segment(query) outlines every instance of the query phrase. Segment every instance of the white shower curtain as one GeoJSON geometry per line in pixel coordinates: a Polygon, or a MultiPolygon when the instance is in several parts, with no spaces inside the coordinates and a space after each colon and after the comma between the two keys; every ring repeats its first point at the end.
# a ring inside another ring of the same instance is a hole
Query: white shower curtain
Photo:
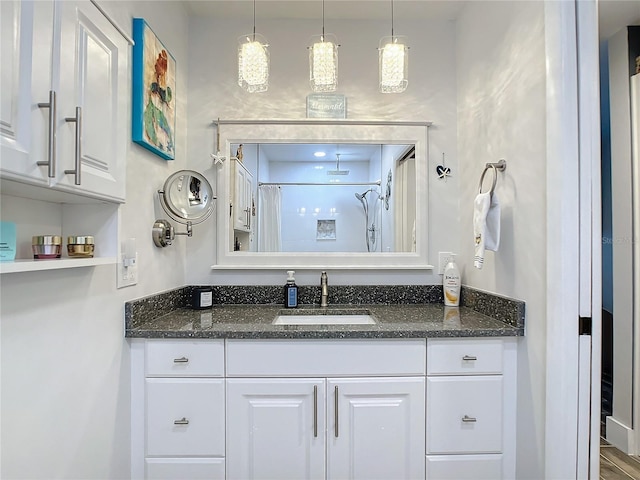
{"type": "Polygon", "coordinates": [[[259,219],[258,242],[258,252],[281,252],[281,212],[282,196],[280,187],[273,185],[263,185],[259,187],[259,219]]]}

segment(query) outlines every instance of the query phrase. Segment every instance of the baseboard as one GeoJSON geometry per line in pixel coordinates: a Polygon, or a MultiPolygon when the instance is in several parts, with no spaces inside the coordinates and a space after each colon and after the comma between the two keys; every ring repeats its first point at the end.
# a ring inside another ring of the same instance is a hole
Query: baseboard
{"type": "Polygon", "coordinates": [[[626,454],[635,455],[635,437],[633,429],[619,422],[612,416],[606,416],[606,440],[613,445],[626,454]]]}

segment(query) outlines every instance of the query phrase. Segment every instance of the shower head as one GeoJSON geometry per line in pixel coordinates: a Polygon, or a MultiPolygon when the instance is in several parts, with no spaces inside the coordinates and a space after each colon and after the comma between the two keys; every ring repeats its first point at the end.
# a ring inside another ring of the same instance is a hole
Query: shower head
{"type": "Polygon", "coordinates": [[[349,170],[340,170],[340,154],[336,154],[336,170],[331,170],[327,171],[327,175],[333,176],[340,175],[347,175],[349,174],[349,170]]]}
{"type": "Polygon", "coordinates": [[[360,194],[356,192],[355,195],[355,196],[358,200],[363,201],[365,196],[367,192],[365,192],[362,194],[360,194]]]}

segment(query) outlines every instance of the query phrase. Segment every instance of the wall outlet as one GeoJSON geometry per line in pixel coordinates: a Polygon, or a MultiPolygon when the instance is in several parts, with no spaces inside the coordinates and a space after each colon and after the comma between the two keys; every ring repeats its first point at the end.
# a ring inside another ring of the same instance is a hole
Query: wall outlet
{"type": "Polygon", "coordinates": [[[446,266],[450,259],[453,252],[439,252],[438,255],[439,255],[438,260],[438,273],[442,275],[444,272],[446,266]]]}
{"type": "Polygon", "coordinates": [[[117,288],[121,288],[137,284],[137,253],[132,257],[127,258],[123,253],[120,257],[120,261],[118,263],[118,273],[117,284],[117,288]],[[125,265],[125,261],[130,264],[127,266],[125,265]]]}
{"type": "Polygon", "coordinates": [[[133,237],[122,243],[122,250],[118,260],[117,271],[117,288],[121,288],[137,284],[137,273],[138,261],[136,249],[136,243],[133,237]]]}

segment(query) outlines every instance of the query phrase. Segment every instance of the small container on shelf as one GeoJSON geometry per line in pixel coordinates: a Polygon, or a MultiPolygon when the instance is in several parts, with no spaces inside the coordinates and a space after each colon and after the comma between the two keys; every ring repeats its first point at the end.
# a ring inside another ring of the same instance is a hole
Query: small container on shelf
{"type": "Polygon", "coordinates": [[[95,244],[93,236],[88,236],[69,236],[67,240],[67,252],[69,257],[84,258],[92,258],[94,255],[95,244]]]}
{"type": "Polygon", "coordinates": [[[61,258],[62,242],[62,237],[58,235],[40,235],[32,237],[32,250],[34,259],[57,259],[61,258]]]}

